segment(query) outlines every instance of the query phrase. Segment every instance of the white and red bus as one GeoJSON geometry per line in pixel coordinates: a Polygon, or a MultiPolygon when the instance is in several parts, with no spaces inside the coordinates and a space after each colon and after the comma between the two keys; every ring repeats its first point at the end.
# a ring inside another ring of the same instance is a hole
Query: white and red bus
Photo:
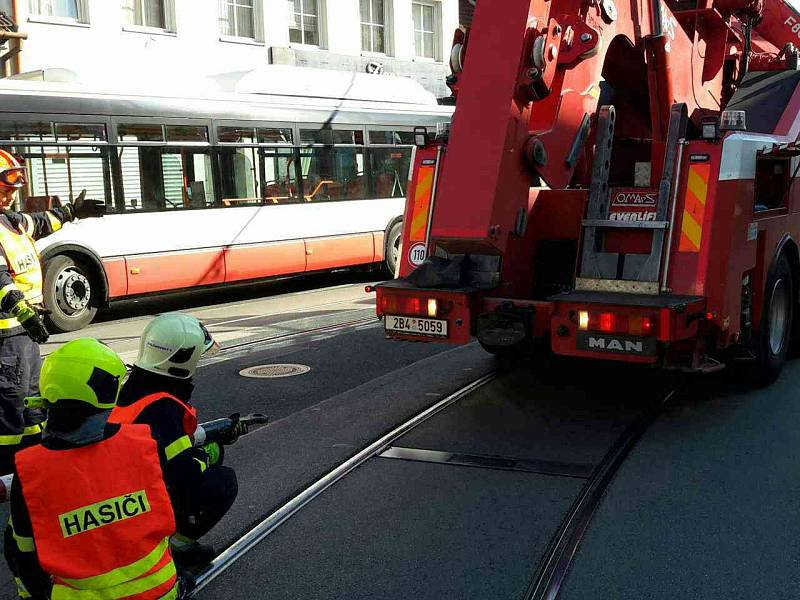
{"type": "Polygon", "coordinates": [[[89,198],[106,199],[107,217],[75,223],[38,243],[45,263],[45,305],[51,312],[49,325],[58,332],[83,328],[108,301],[143,295],[363,265],[384,265],[393,273],[401,237],[402,215],[413,150],[413,128],[449,120],[453,109],[439,105],[420,85],[406,78],[270,66],[254,72],[234,74],[204,84],[204,94],[168,93],[135,96],[106,91],[87,91],[77,84],[5,79],[0,94],[0,145],[25,157],[30,179],[21,201],[22,210],[38,210],[72,199],[85,189],[89,198]]]}

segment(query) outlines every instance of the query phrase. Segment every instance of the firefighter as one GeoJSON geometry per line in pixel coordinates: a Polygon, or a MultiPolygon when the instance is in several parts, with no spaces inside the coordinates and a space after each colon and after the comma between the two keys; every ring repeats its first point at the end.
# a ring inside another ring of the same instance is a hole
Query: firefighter
{"type": "Polygon", "coordinates": [[[11,518],[6,533],[6,558],[17,580],[20,597],[40,599],[55,598],[115,598],[138,599],[177,598],[180,586],[168,541],[175,531],[175,517],[163,470],[165,458],[148,426],[108,424],[108,418],[118,396],[126,366],[116,353],[99,341],[87,337],[69,342],[45,358],[41,373],[41,397],[27,399],[49,409],[42,443],[17,452],[10,501],[11,518]]]}
{"type": "Polygon", "coordinates": [[[41,362],[38,345],[48,340],[48,333],[38,311],[43,299],[42,290],[43,277],[40,259],[34,245],[34,241],[58,231],[64,223],[80,218],[103,216],[105,208],[101,202],[80,198],[74,203],[42,212],[25,214],[11,210],[16,192],[26,185],[25,170],[21,162],[10,153],[0,148],[0,280],[0,473],[9,473],[13,467],[13,455],[20,448],[36,442],[41,438],[41,414],[35,411],[24,411],[23,398],[38,394],[38,381],[41,362]]]}
{"type": "MultiPolygon", "coordinates": [[[[167,458],[166,476],[175,500],[178,535],[173,538],[173,549],[177,561],[190,571],[205,566],[214,556],[213,548],[197,541],[217,524],[233,504],[238,492],[237,478],[234,470],[223,465],[223,446],[216,442],[199,447],[194,446],[194,434],[198,425],[196,409],[190,403],[194,387],[193,380],[200,356],[216,353],[218,346],[202,323],[194,317],[179,313],[170,313],[156,317],[146,327],[141,337],[138,356],[120,395],[119,403],[112,413],[111,421],[118,423],[140,423],[150,425],[167,458]]],[[[232,443],[235,439],[226,439],[223,443],[232,443]]]]}

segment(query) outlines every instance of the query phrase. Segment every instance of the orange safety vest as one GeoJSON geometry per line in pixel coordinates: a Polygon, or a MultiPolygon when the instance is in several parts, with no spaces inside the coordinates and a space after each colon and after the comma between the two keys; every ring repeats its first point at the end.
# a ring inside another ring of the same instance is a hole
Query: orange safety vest
{"type": "Polygon", "coordinates": [[[25,503],[31,518],[35,547],[41,567],[53,577],[52,600],[110,600],[120,598],[131,600],[177,599],[179,590],[175,565],[170,552],[169,539],[176,531],[175,517],[162,472],[157,444],[146,425],[124,425],[111,437],[86,446],[64,450],[50,450],[39,444],[16,454],[15,461],[25,503]]]}
{"type": "Polygon", "coordinates": [[[170,460],[185,450],[194,446],[194,435],[198,425],[197,412],[195,408],[171,394],[164,392],[157,392],[146,396],[126,406],[116,406],[112,411],[108,422],[122,424],[134,424],[145,409],[155,402],[166,399],[176,402],[183,410],[183,429],[185,435],[174,441],[164,449],[168,460],[170,460]]]}

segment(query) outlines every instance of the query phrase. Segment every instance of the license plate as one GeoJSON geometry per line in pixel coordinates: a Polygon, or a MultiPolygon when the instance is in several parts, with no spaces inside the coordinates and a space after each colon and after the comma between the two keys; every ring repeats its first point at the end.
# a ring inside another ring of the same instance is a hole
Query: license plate
{"type": "Polygon", "coordinates": [[[448,333],[448,320],[401,316],[387,315],[385,318],[385,327],[386,331],[433,337],[447,337],[448,333]]]}

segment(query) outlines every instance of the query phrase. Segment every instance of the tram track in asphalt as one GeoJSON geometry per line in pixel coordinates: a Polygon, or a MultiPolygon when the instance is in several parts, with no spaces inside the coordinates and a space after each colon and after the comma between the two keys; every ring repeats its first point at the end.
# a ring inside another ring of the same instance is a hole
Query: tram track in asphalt
{"type": "Polygon", "coordinates": [[[626,429],[595,469],[554,535],[553,540],[541,563],[539,572],[525,595],[525,600],[556,600],[559,596],[562,586],[582,540],[599,506],[605,492],[628,455],[636,444],[655,421],[669,402],[680,391],[680,383],[666,395],[661,402],[656,402],[626,429]]]}
{"type": "Polygon", "coordinates": [[[418,425],[437,414],[472,391],[486,384],[496,376],[493,372],[470,383],[424,410],[372,443],[350,458],[326,474],[269,515],[215,558],[210,567],[199,576],[195,592],[199,592],[264,539],[305,506],[359,466],[389,448],[394,441],[418,425]]]}
{"type": "MultiPolygon", "coordinates": [[[[437,417],[450,430],[457,429],[458,411],[472,419],[458,404],[466,403],[478,408],[474,397],[482,395],[490,401],[504,385],[493,372],[469,383],[415,415],[339,464],[268,515],[224,550],[199,578],[195,593],[204,598],[223,597],[214,593],[215,585],[228,583],[226,589],[243,582],[242,571],[247,573],[248,588],[240,592],[245,597],[276,597],[275,585],[266,585],[262,595],[253,592],[253,578],[269,566],[258,567],[265,555],[271,558],[296,538],[297,533],[282,531],[288,527],[303,530],[306,524],[290,525],[293,521],[325,521],[320,515],[304,518],[304,513],[327,510],[338,501],[327,496],[359,494],[358,487],[382,464],[404,464],[399,474],[423,465],[428,469],[462,469],[461,475],[500,472],[514,473],[518,477],[535,477],[537,484],[576,482],[567,486],[572,492],[568,504],[559,496],[563,509],[558,520],[550,519],[538,534],[540,551],[526,568],[525,583],[513,597],[536,600],[556,598],[582,538],[607,488],[627,456],[681,386],[676,384],[631,411],[629,402],[624,411],[629,417],[622,431],[607,439],[596,461],[587,461],[581,452],[568,452],[562,457],[545,452],[541,458],[522,457],[504,452],[502,446],[493,452],[491,446],[468,452],[469,440],[462,440],[464,447],[447,450],[431,449],[438,445],[427,432],[415,437],[415,433],[434,424],[437,417]],[[281,542],[271,543],[270,538],[282,537],[281,542]]],[[[353,598],[372,597],[376,590],[321,590],[309,584],[318,595],[298,590],[281,590],[280,597],[340,597],[344,593],[353,598]]],[[[370,584],[370,573],[348,573],[348,577],[370,584]]],[[[570,417],[564,421],[567,430],[582,430],[581,424],[570,417]]],[[[599,411],[601,419],[611,417],[612,406],[599,411]]],[[[509,597],[463,593],[454,597],[509,597]]],[[[437,593],[419,595],[404,589],[417,597],[451,597],[437,593]]],[[[294,581],[303,576],[296,572],[286,577],[294,581]]],[[[314,568],[293,565],[300,573],[314,568]]],[[[350,510],[346,503],[337,510],[350,510]]],[[[314,564],[314,556],[303,559],[314,564]]],[[[336,574],[331,574],[326,580],[337,579],[336,574]]],[[[373,563],[376,557],[368,557],[368,562],[373,563]]],[[[579,420],[583,408],[576,411],[579,420]]]]}

